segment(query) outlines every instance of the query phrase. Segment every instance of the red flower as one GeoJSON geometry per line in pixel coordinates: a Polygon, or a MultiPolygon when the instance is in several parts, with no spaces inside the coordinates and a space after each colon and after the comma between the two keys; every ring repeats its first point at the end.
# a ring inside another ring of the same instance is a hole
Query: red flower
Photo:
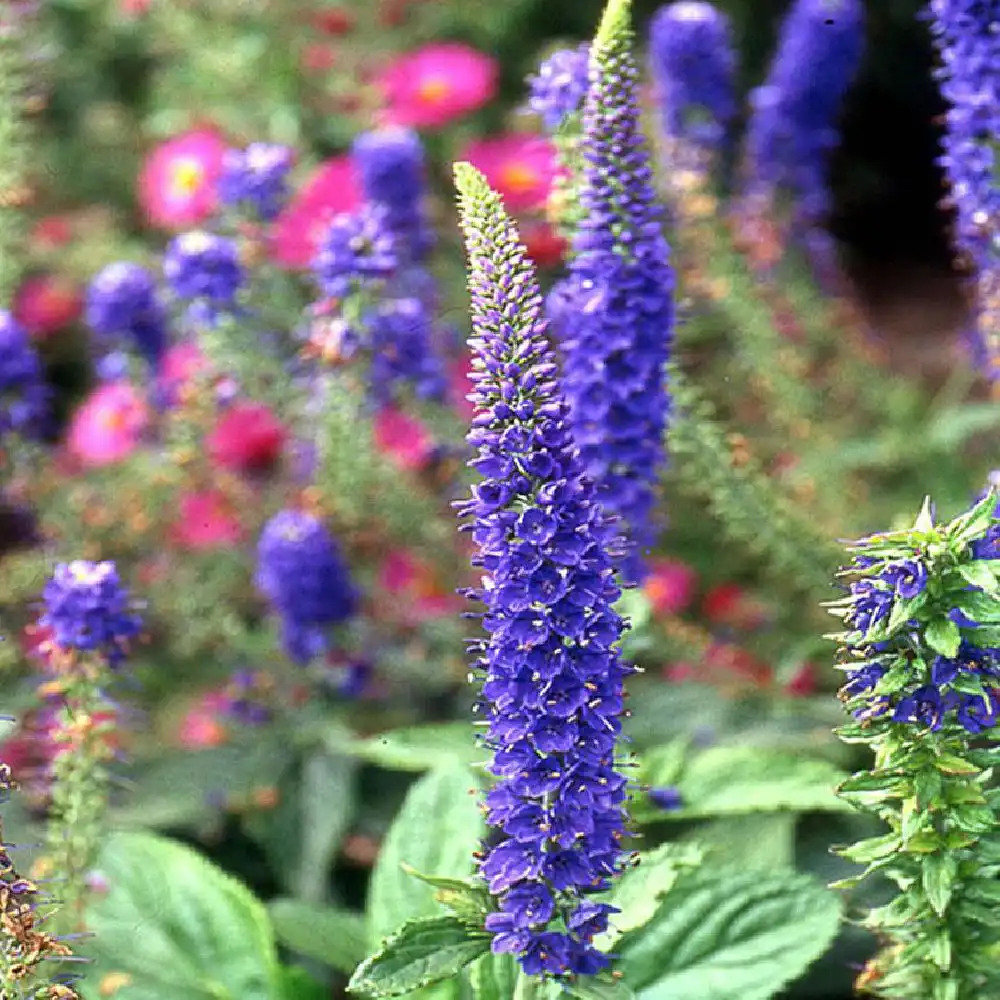
{"type": "Polygon", "coordinates": [[[239,542],[243,535],[243,528],[225,496],[217,490],[188,492],[179,499],[179,516],[170,529],[170,537],[178,547],[189,550],[209,550],[229,547],[239,542]]]}
{"type": "Polygon", "coordinates": [[[26,278],[15,293],[12,310],[15,317],[32,337],[45,337],[71,324],[79,317],[82,307],[82,298],[76,285],[61,276],[41,274],[26,278]]]}
{"type": "Polygon", "coordinates": [[[567,246],[567,242],[552,225],[546,222],[526,225],[522,229],[522,238],[528,254],[537,266],[543,268],[557,267],[563,260],[567,246]]]}
{"type": "Polygon", "coordinates": [[[220,418],[206,440],[211,459],[220,467],[241,472],[259,472],[268,470],[274,465],[279,457],[287,437],[286,431],[266,405],[250,402],[234,403],[220,418]]]}
{"type": "Polygon", "coordinates": [[[418,471],[426,467],[434,454],[434,443],[424,425],[419,421],[393,406],[383,406],[376,415],[374,422],[374,442],[377,450],[390,458],[402,469],[418,471]]]}
{"type": "Polygon", "coordinates": [[[689,605],[697,582],[697,574],[692,568],[677,560],[660,558],[650,561],[650,571],[643,588],[655,614],[662,616],[677,614],[689,605]]]}
{"type": "Polygon", "coordinates": [[[750,595],[739,585],[730,582],[712,588],[706,593],[702,607],[703,615],[715,625],[726,625],[741,629],[752,629],[765,623],[768,617],[768,609],[763,603],[750,595]]]}

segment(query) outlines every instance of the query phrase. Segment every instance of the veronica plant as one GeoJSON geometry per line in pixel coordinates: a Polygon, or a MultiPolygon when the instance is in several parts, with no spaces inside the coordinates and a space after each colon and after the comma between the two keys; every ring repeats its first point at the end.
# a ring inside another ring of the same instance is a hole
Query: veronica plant
{"type": "Polygon", "coordinates": [[[57,749],[53,763],[48,845],[52,868],[62,880],[61,894],[65,905],[65,923],[80,923],[87,892],[87,878],[97,856],[107,804],[109,777],[108,766],[114,754],[114,722],[117,708],[108,696],[108,688],[125,659],[129,643],[141,628],[113,563],[77,561],[58,565],[43,592],[44,612],[38,623],[51,633],[44,646],[54,678],[43,687],[43,693],[57,707],[57,722],[51,737],[57,749]]]}
{"type": "Polygon", "coordinates": [[[1000,867],[1000,798],[989,782],[1000,755],[989,739],[1000,712],[1000,562],[990,557],[1000,526],[996,497],[992,492],[968,512],[946,525],[934,525],[928,502],[911,529],[871,536],[851,545],[852,561],[843,572],[850,592],[831,607],[847,626],[838,636],[840,668],[847,676],[840,694],[853,721],[839,731],[842,740],[871,747],[873,766],[849,779],[839,789],[844,798],[884,820],[890,831],[841,850],[844,857],[868,866],[863,875],[840,884],[848,886],[877,871],[899,887],[891,903],[869,910],[863,923],[879,936],[882,947],[863,972],[859,985],[880,996],[902,1000],[972,1000],[996,995],[1000,985],[994,950],[1000,940],[1000,924],[996,916],[1000,867]]]}

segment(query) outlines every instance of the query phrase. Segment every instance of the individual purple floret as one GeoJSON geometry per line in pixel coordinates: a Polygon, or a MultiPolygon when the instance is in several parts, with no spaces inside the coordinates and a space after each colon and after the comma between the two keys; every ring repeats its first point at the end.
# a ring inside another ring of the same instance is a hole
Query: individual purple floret
{"type": "Polygon", "coordinates": [[[258,565],[255,584],[281,617],[285,649],[291,659],[303,665],[327,650],[326,628],[349,618],[356,611],[357,595],[336,543],[322,523],[310,514],[296,510],[283,510],[265,525],[258,544],[258,565]]]}
{"type": "Polygon", "coordinates": [[[15,432],[32,438],[42,432],[48,415],[49,390],[45,382],[41,363],[27,333],[7,310],[0,309],[0,443],[7,432],[15,432]]]}
{"type": "Polygon", "coordinates": [[[799,222],[813,224],[822,221],[829,214],[830,198],[827,181],[828,159],[838,140],[837,120],[846,92],[857,71],[863,48],[863,10],[861,0],[796,0],[782,27],[777,52],[765,84],[754,91],[751,97],[752,111],[746,142],[747,194],[772,200],[783,197],[792,200],[799,222]]]}
{"type": "Polygon", "coordinates": [[[579,192],[582,216],[573,240],[569,276],[552,294],[550,314],[564,358],[564,391],[570,407],[575,441],[580,449],[586,473],[598,484],[600,501],[610,513],[620,516],[632,549],[622,567],[626,581],[637,582],[645,575],[642,552],[655,541],[657,529],[653,519],[656,486],[665,461],[663,438],[669,408],[665,372],[673,333],[673,279],[668,246],[661,228],[661,211],[653,186],[648,152],[640,127],[639,74],[630,50],[630,30],[607,44],[593,43],[590,91],[584,104],[582,155],[584,164],[579,192]]]}
{"type": "Polygon", "coordinates": [[[570,116],[579,112],[583,105],[588,85],[589,43],[583,43],[577,47],[558,50],[541,63],[536,74],[529,77],[530,95],[528,105],[530,110],[541,116],[546,129],[554,133],[570,116]]]}
{"type": "Polygon", "coordinates": [[[272,220],[280,213],[288,197],[288,174],[293,164],[294,154],[291,148],[283,145],[258,142],[249,144],[245,149],[228,149],[224,155],[222,172],[219,182],[219,197],[222,204],[248,209],[265,222],[272,220]]]}
{"type": "Polygon", "coordinates": [[[341,299],[368,283],[386,280],[400,265],[397,242],[387,223],[387,212],[379,206],[369,205],[358,212],[338,215],[331,221],[311,267],[324,294],[332,299],[341,299]]]}
{"type": "Polygon", "coordinates": [[[624,622],[612,607],[621,593],[614,580],[615,526],[602,511],[573,444],[567,409],[556,383],[557,366],[547,339],[539,289],[515,228],[481,175],[465,163],[455,168],[469,263],[475,416],[467,439],[477,455],[470,463],[480,478],[469,500],[458,505],[479,553],[474,561],[484,583],[468,595],[486,606],[481,622],[488,638],[472,644],[476,672],[483,677],[482,704],[495,784],[486,796],[488,822],[504,834],[484,855],[479,870],[498,901],[498,911],[485,919],[494,952],[513,952],[527,975],[592,974],[609,961],[591,942],[607,926],[611,907],[591,902],[588,894],[606,888],[622,866],[627,780],[615,767],[627,673],[617,648],[624,622]]]}
{"type": "Polygon", "coordinates": [[[180,299],[200,302],[210,306],[231,306],[245,279],[235,242],[225,237],[202,231],[192,231],[176,237],[168,244],[164,259],[164,275],[172,292],[180,299]]]}
{"type": "Polygon", "coordinates": [[[120,579],[114,563],[109,561],[96,562],[76,560],[66,564],[58,564],[43,591],[43,613],[38,623],[51,629],[51,642],[61,652],[94,653],[104,658],[112,666],[117,666],[125,657],[129,641],[140,632],[140,618],[131,610],[129,596],[120,579]]]}
{"type": "Polygon", "coordinates": [[[728,17],[711,4],[700,0],[683,0],[663,7],[655,14],[650,27],[650,64],[657,91],[657,97],[663,131],[668,139],[677,140],[707,154],[715,153],[724,145],[728,128],[735,114],[735,59],[728,17]]]}
{"type": "Polygon", "coordinates": [[[365,201],[384,209],[384,224],[396,239],[398,253],[405,263],[418,263],[425,258],[434,245],[434,233],[428,221],[424,203],[426,196],[426,168],[424,151],[418,134],[410,129],[391,127],[362,133],[354,141],[351,152],[353,161],[358,171],[365,201]]]}
{"type": "Polygon", "coordinates": [[[120,337],[130,338],[152,368],[158,365],[166,349],[167,337],[167,315],[158,294],[154,277],[148,270],[132,262],[120,261],[106,266],[92,280],[86,292],[85,316],[87,324],[97,333],[107,338],[120,337]]]}
{"type": "Polygon", "coordinates": [[[1000,158],[1000,12],[992,0],[931,0],[928,11],[942,67],[938,70],[942,94],[949,105],[943,139],[944,154],[939,161],[944,169],[955,211],[954,244],[976,278],[979,346],[987,376],[1000,382],[1000,158]]]}

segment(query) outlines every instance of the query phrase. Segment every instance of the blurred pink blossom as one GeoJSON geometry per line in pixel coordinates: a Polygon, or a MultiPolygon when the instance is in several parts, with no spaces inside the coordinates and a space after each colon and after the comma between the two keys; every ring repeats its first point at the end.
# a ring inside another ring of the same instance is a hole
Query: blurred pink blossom
{"type": "Polygon", "coordinates": [[[79,317],[82,307],[82,297],[76,285],[65,278],[50,274],[40,274],[26,278],[16,291],[13,301],[13,314],[32,337],[45,337],[73,323],[79,317]]]}
{"type": "Polygon", "coordinates": [[[548,139],[533,133],[508,133],[472,141],[464,149],[458,159],[469,161],[483,173],[492,187],[500,193],[508,210],[515,212],[540,210],[545,207],[557,168],[554,146],[548,139]]]}
{"type": "Polygon", "coordinates": [[[694,569],[681,561],[664,558],[658,558],[650,561],[649,574],[643,586],[644,591],[652,607],[654,614],[661,616],[677,615],[690,604],[697,582],[697,575],[694,569]]]}
{"type": "Polygon", "coordinates": [[[217,132],[206,129],[198,129],[179,135],[159,145],[147,157],[140,172],[138,198],[147,219],[152,225],[170,229],[192,226],[204,222],[215,210],[217,203],[217,182],[221,172],[226,143],[217,132]]]}
{"type": "Polygon", "coordinates": [[[454,593],[440,586],[435,577],[433,567],[405,549],[394,549],[387,554],[380,565],[378,578],[380,587],[386,594],[402,599],[394,602],[393,607],[407,621],[413,624],[435,618],[452,615],[457,605],[454,593]]]}
{"type": "Polygon", "coordinates": [[[419,470],[426,467],[434,452],[434,444],[426,428],[418,421],[392,405],[382,407],[377,413],[374,420],[374,443],[379,452],[389,457],[401,468],[409,470],[419,470]]]}
{"type": "Polygon", "coordinates": [[[481,107],[492,99],[497,90],[499,66],[494,58],[464,44],[453,42],[442,42],[427,45],[415,51],[401,55],[388,66],[376,81],[382,93],[385,104],[385,120],[387,124],[432,128],[440,127],[481,107]]]}
{"type": "Polygon", "coordinates": [[[219,746],[227,742],[229,735],[227,728],[219,719],[227,703],[224,690],[206,692],[182,717],[176,731],[175,738],[177,746],[187,749],[195,749],[219,746]]]}
{"type": "Polygon", "coordinates": [[[151,416],[145,398],[128,382],[104,383],[93,391],[74,413],[67,435],[67,449],[70,455],[84,466],[91,467],[107,465],[124,459],[136,449],[151,416]]]}
{"type": "Polygon", "coordinates": [[[521,233],[523,242],[528,254],[537,266],[543,268],[554,267],[562,263],[567,247],[567,241],[551,224],[545,221],[539,221],[522,226],[521,233]]]}
{"type": "Polygon", "coordinates": [[[209,367],[209,362],[197,344],[189,341],[171,345],[161,358],[158,375],[162,385],[169,392],[175,392],[188,385],[196,375],[209,367]]]}
{"type": "Polygon", "coordinates": [[[287,431],[268,406],[250,401],[240,401],[225,410],[206,439],[206,443],[211,460],[217,466],[234,471],[251,473],[267,471],[277,463],[287,439],[287,431]]]}
{"type": "Polygon", "coordinates": [[[289,268],[304,268],[309,266],[330,221],[336,215],[352,211],[359,205],[361,197],[359,183],[351,159],[337,156],[322,163],[305,182],[275,221],[272,233],[272,255],[277,262],[289,268]]]}
{"type": "Polygon", "coordinates": [[[170,537],[178,547],[190,550],[208,550],[229,547],[239,542],[243,536],[243,528],[226,497],[219,491],[210,489],[185,493],[180,497],[177,518],[170,528],[170,537]]]}

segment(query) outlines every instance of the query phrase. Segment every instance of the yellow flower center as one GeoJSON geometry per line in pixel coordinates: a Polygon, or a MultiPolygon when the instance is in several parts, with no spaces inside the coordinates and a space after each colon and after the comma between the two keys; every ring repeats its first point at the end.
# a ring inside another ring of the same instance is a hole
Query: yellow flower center
{"type": "Polygon", "coordinates": [[[193,194],[201,185],[204,179],[204,171],[200,161],[190,158],[180,158],[172,165],[171,178],[171,186],[173,194],[177,197],[193,194]]]}
{"type": "Polygon", "coordinates": [[[514,161],[504,166],[500,172],[500,177],[503,187],[513,192],[526,192],[538,186],[540,179],[538,172],[530,166],[522,162],[514,161]]]}
{"type": "Polygon", "coordinates": [[[449,80],[441,76],[428,76],[421,81],[418,88],[419,97],[429,103],[436,103],[448,96],[452,88],[449,80]]]}

